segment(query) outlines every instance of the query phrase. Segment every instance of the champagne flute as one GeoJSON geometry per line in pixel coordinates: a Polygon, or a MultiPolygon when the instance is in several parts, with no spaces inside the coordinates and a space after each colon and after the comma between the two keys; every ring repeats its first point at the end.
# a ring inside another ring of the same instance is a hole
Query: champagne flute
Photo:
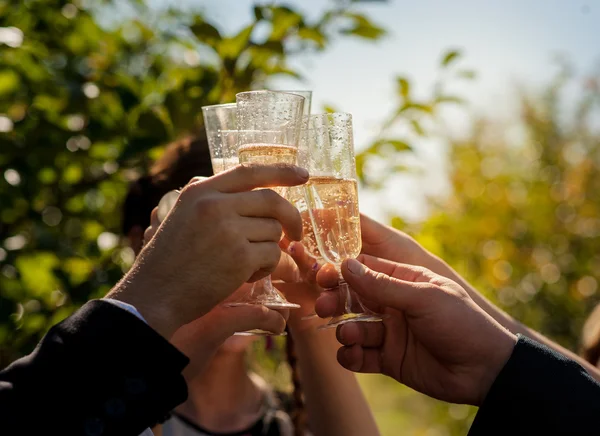
{"type": "MultiPolygon", "coordinates": [[[[356,168],[353,144],[352,115],[343,113],[331,113],[310,116],[306,132],[309,160],[309,172],[311,176],[305,187],[308,208],[314,231],[315,239],[322,257],[328,262],[334,265],[339,274],[341,265],[344,259],[357,257],[360,253],[362,244],[361,237],[356,168]]],[[[372,312],[363,306],[358,296],[350,288],[340,274],[339,290],[344,306],[343,312],[318,329],[329,328],[349,322],[377,322],[382,320],[381,316],[372,312]]]]}
{"type": "MultiPolygon", "coordinates": [[[[308,202],[306,194],[305,186],[296,186],[289,188],[287,199],[299,210],[302,219],[303,227],[303,238],[301,242],[307,255],[315,261],[314,267],[325,262],[321,255],[319,250],[310,216],[308,202]]],[[[303,122],[300,142],[298,150],[298,166],[305,168],[310,168],[309,143],[309,131],[310,114],[306,114],[303,118],[303,122]]],[[[301,317],[301,320],[308,320],[316,318],[317,314],[313,310],[310,314],[301,317]]]]}
{"type": "MultiPolygon", "coordinates": [[[[203,114],[213,170],[215,174],[219,173],[234,167],[239,164],[237,152],[238,141],[237,118],[237,103],[229,103],[202,107],[203,114]]],[[[225,306],[253,305],[259,303],[252,301],[255,293],[259,291],[255,286],[265,286],[257,282],[252,284],[248,295],[244,296],[242,300],[225,303],[225,306]]],[[[236,332],[235,335],[240,335],[273,336],[277,335],[286,336],[286,332],[275,334],[271,332],[259,329],[253,329],[242,332],[236,332]]]]}
{"type": "MultiPolygon", "coordinates": [[[[245,92],[236,94],[238,131],[237,142],[237,152],[240,163],[285,164],[297,164],[298,147],[304,102],[304,97],[295,94],[262,90],[245,92]]],[[[230,305],[245,304],[262,304],[270,308],[297,308],[301,306],[289,302],[272,285],[271,277],[269,276],[256,282],[252,293],[247,300],[241,303],[230,303],[230,305]]],[[[271,188],[285,198],[287,188],[271,188]]]]}
{"type": "MultiPolygon", "coordinates": [[[[303,224],[303,239],[301,242],[309,256],[318,262],[322,260],[314,237],[314,233],[308,210],[304,186],[296,186],[288,188],[286,197],[299,211],[301,215],[303,224]]],[[[300,167],[305,168],[309,167],[308,147],[306,141],[306,128],[308,124],[310,114],[312,97],[312,91],[300,91],[290,90],[285,92],[299,95],[305,98],[303,116],[303,121],[298,149],[297,162],[300,167]]]]}

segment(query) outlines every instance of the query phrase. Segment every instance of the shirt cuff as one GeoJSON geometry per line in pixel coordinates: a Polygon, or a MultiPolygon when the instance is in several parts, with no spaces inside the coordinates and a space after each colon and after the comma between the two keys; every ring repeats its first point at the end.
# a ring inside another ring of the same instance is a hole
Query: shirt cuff
{"type": "Polygon", "coordinates": [[[102,300],[113,304],[131,313],[141,320],[147,324],[147,322],[144,318],[134,306],[130,304],[126,303],[122,301],[109,298],[103,298],[102,300]]]}

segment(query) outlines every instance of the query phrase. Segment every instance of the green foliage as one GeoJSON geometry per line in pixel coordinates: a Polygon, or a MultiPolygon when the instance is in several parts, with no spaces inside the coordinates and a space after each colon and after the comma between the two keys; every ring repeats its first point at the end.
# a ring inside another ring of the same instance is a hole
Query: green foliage
{"type": "MultiPolygon", "coordinates": [[[[517,319],[577,352],[583,322],[599,300],[600,256],[600,137],[597,124],[600,106],[600,76],[586,79],[583,94],[573,107],[565,98],[576,79],[570,75],[568,68],[564,68],[543,92],[522,92],[520,99],[520,119],[509,127],[484,118],[476,123],[472,133],[467,139],[452,142],[450,155],[452,192],[449,197],[433,202],[431,216],[421,223],[409,225],[399,217],[392,219],[392,225],[412,234],[431,251],[446,260],[491,300],[517,319]]],[[[474,408],[462,408],[431,400],[384,379],[364,376],[361,381],[381,428],[382,434],[397,434],[400,427],[404,434],[424,434],[465,435],[475,412],[474,408]]]]}
{"type": "Polygon", "coordinates": [[[404,157],[413,150],[412,143],[416,140],[433,134],[432,127],[439,121],[438,116],[441,109],[446,106],[454,104],[463,105],[464,101],[459,97],[446,94],[445,90],[449,80],[468,80],[474,78],[475,74],[468,70],[453,70],[452,65],[458,62],[461,55],[458,51],[453,50],[443,54],[439,68],[439,77],[433,87],[431,94],[425,98],[419,98],[414,95],[410,80],[403,76],[397,76],[396,81],[398,103],[391,116],[381,124],[379,133],[370,145],[356,156],[358,175],[361,181],[372,188],[378,188],[393,175],[408,169],[404,163],[404,157]],[[370,169],[372,165],[378,166],[376,171],[370,169]],[[455,73],[449,77],[448,72],[455,73]]]}
{"type": "MultiPolygon", "coordinates": [[[[455,266],[494,301],[518,319],[576,351],[584,319],[597,302],[600,260],[600,136],[590,122],[600,109],[600,93],[597,85],[589,86],[570,117],[565,119],[561,113],[566,104],[563,99],[564,91],[572,80],[564,71],[542,96],[523,94],[521,100],[521,118],[522,138],[509,140],[503,133],[503,128],[488,121],[480,121],[469,140],[453,144],[451,159],[453,166],[451,181],[455,193],[436,207],[435,211],[419,231],[420,239],[434,251],[455,266]]],[[[590,79],[590,84],[598,84],[597,79],[590,79]]]]}
{"type": "Polygon", "coordinates": [[[255,20],[235,33],[225,34],[216,24],[206,21],[202,15],[173,9],[162,12],[149,9],[143,1],[102,2],[53,0],[0,1],[0,163],[0,367],[32,349],[47,328],[70,314],[87,299],[104,295],[134,260],[132,251],[120,243],[120,208],[130,180],[146,170],[151,159],[167,141],[200,128],[200,106],[234,100],[236,92],[264,86],[270,78],[280,75],[300,77],[288,62],[295,55],[328,48],[337,35],[351,34],[369,40],[378,38],[383,32],[363,16],[346,7],[334,5],[321,16],[310,20],[293,8],[281,6],[254,6],[255,20]],[[102,16],[109,26],[99,25],[102,16]],[[266,32],[254,32],[258,25],[266,32]]]}

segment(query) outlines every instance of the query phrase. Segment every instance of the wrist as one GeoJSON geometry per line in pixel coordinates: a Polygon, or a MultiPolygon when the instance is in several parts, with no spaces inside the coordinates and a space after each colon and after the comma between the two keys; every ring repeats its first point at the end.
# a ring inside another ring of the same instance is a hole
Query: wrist
{"type": "Polygon", "coordinates": [[[171,314],[175,312],[170,309],[167,303],[154,298],[147,288],[135,280],[127,279],[127,276],[119,283],[107,294],[106,298],[117,300],[132,305],[139,313],[147,323],[151,327],[162,336],[169,340],[173,335],[179,326],[177,319],[171,314]]]}
{"type": "Polygon", "coordinates": [[[510,358],[512,354],[518,339],[516,335],[501,327],[500,328],[503,334],[498,336],[498,340],[490,341],[494,345],[493,352],[487,357],[483,363],[482,374],[476,384],[479,388],[479,392],[473,405],[479,406],[482,405],[496,379],[510,358]]]}
{"type": "Polygon", "coordinates": [[[324,320],[317,318],[317,321],[304,321],[311,323],[311,327],[309,328],[296,329],[290,325],[290,329],[295,345],[300,353],[303,350],[312,350],[314,349],[327,351],[328,349],[335,356],[340,345],[336,338],[336,329],[332,328],[323,330],[317,330],[316,327],[325,324],[324,320]]]}

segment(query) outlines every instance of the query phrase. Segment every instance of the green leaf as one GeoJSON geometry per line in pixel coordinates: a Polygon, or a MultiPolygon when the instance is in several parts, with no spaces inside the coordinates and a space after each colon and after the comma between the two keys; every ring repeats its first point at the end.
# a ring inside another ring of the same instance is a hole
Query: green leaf
{"type": "Polygon", "coordinates": [[[254,6],[253,10],[256,21],[260,21],[260,20],[264,19],[263,8],[264,7],[258,6],[254,6]]]}
{"type": "Polygon", "coordinates": [[[406,103],[397,110],[396,115],[397,116],[402,114],[402,113],[412,109],[431,114],[433,113],[433,108],[429,105],[418,103],[409,102],[407,103],[406,103]]]}
{"type": "Polygon", "coordinates": [[[303,20],[301,15],[287,7],[278,6],[280,7],[272,7],[272,28],[269,40],[282,40],[287,34],[290,29],[295,27],[302,23],[303,20]]]}
{"type": "Polygon", "coordinates": [[[425,136],[425,132],[422,127],[420,123],[416,120],[411,120],[410,122],[415,132],[420,136],[425,136]]]}
{"type": "Polygon", "coordinates": [[[38,251],[37,253],[20,256],[17,260],[15,265],[21,275],[22,283],[31,293],[34,297],[41,297],[57,288],[58,284],[52,273],[52,269],[58,265],[59,261],[55,253],[38,251]]]}
{"type": "Polygon", "coordinates": [[[244,49],[248,47],[251,35],[254,29],[254,23],[245,28],[234,37],[222,39],[218,46],[217,52],[224,59],[237,59],[244,49]]]}
{"type": "Polygon", "coordinates": [[[456,50],[451,50],[446,53],[443,58],[441,62],[441,66],[443,67],[447,67],[453,62],[459,58],[461,54],[460,51],[456,50]]]}
{"type": "Polygon", "coordinates": [[[386,145],[390,145],[398,152],[411,151],[412,147],[407,143],[405,141],[393,139],[380,139],[373,144],[370,148],[372,150],[371,154],[377,154],[380,148],[386,145]]]}
{"type": "Polygon", "coordinates": [[[324,113],[334,113],[339,112],[335,107],[325,104],[322,109],[324,113]]]}
{"type": "Polygon", "coordinates": [[[218,30],[213,26],[205,21],[201,21],[197,20],[190,28],[190,29],[195,36],[202,42],[214,47],[222,38],[218,30]]]}
{"type": "Polygon", "coordinates": [[[457,96],[439,96],[435,99],[435,103],[445,103],[464,104],[465,100],[457,96]]]}
{"type": "Polygon", "coordinates": [[[298,35],[301,39],[308,40],[315,42],[318,48],[321,49],[325,48],[325,44],[327,40],[325,35],[317,28],[313,27],[304,27],[299,29],[298,35]]]}
{"type": "Polygon", "coordinates": [[[363,38],[372,40],[376,40],[382,37],[386,33],[384,29],[374,24],[364,16],[360,14],[351,13],[347,13],[346,16],[353,19],[354,22],[352,26],[346,29],[341,31],[342,34],[346,34],[358,36],[363,38]]]}
{"type": "Polygon", "coordinates": [[[408,99],[410,91],[410,84],[408,80],[402,77],[398,77],[397,80],[399,94],[405,99],[408,99]]]}
{"type": "Polygon", "coordinates": [[[20,81],[19,76],[12,70],[4,70],[0,72],[0,96],[4,97],[18,90],[20,81]]]}
{"type": "Polygon", "coordinates": [[[254,45],[252,48],[255,50],[263,51],[271,55],[275,54],[276,55],[282,55],[285,53],[283,43],[279,41],[270,40],[258,45],[254,45]]]}
{"type": "Polygon", "coordinates": [[[66,183],[71,185],[76,183],[80,181],[83,176],[83,170],[81,166],[75,163],[68,165],[63,172],[62,176],[62,180],[66,183]]]}
{"type": "Polygon", "coordinates": [[[458,77],[466,79],[471,80],[476,78],[476,72],[472,70],[462,70],[457,73],[457,75],[458,77]]]}

